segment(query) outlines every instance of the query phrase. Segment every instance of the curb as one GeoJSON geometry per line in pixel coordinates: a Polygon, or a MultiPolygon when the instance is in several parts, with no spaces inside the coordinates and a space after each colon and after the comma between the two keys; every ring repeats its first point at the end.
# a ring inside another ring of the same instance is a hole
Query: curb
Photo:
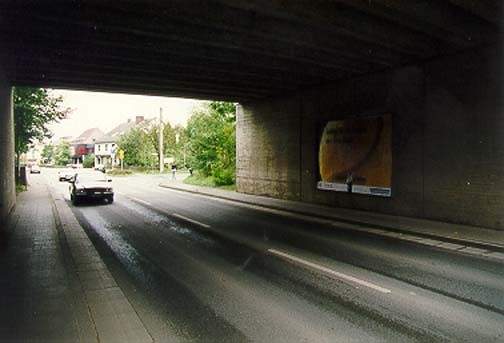
{"type": "Polygon", "coordinates": [[[80,290],[88,308],[88,312],[93,324],[99,342],[131,341],[140,342],[152,342],[154,341],[135,310],[117,283],[81,225],[63,198],[59,196],[48,186],[49,196],[51,201],[60,240],[69,254],[70,260],[64,263],[71,263],[71,272],[75,274],[76,280],[79,284],[80,290]]]}

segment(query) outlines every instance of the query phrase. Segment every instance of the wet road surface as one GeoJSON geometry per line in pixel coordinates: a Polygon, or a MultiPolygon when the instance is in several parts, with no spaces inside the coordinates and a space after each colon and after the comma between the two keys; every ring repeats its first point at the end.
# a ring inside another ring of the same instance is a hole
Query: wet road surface
{"type": "MultiPolygon", "coordinates": [[[[71,208],[74,212],[151,335],[157,341],[314,341],[318,342],[351,341],[503,341],[504,333],[503,266],[497,263],[405,242],[341,230],[287,216],[225,201],[158,188],[155,177],[115,178],[116,201],[111,205],[90,204],[71,208]]],[[[66,184],[55,182],[49,177],[51,186],[66,194],[66,184]]]]}

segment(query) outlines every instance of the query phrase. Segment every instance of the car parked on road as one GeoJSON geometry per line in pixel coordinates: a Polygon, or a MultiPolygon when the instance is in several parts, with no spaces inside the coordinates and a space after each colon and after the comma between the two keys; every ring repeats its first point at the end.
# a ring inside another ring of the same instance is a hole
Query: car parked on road
{"type": "Polygon", "coordinates": [[[40,168],[37,164],[32,164],[34,165],[31,165],[30,169],[30,173],[32,174],[36,173],[39,174],[41,173],[41,169],[40,168]]]}
{"type": "Polygon", "coordinates": [[[59,181],[70,181],[73,177],[75,174],[75,170],[71,169],[62,169],[58,171],[58,177],[59,181]]]}
{"type": "Polygon", "coordinates": [[[105,166],[102,164],[97,164],[94,166],[94,170],[99,170],[97,171],[105,172],[105,166]]]}
{"type": "Polygon", "coordinates": [[[74,174],[73,178],[70,181],[70,198],[73,204],[76,205],[86,201],[99,201],[111,204],[114,200],[114,194],[112,184],[111,185],[112,180],[105,174],[99,171],[89,170],[82,170],[74,174]]]}

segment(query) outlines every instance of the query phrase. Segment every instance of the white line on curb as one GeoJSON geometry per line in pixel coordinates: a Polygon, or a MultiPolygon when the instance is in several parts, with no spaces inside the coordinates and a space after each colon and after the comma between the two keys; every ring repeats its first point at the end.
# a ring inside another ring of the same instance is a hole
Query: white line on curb
{"type": "Polygon", "coordinates": [[[366,281],[344,274],[305,260],[299,258],[283,252],[273,249],[267,249],[269,253],[300,264],[306,266],[316,269],[323,272],[337,277],[338,278],[353,282],[358,284],[378,291],[384,293],[391,293],[391,290],[387,289],[366,281]]]}
{"type": "Polygon", "coordinates": [[[210,225],[206,224],[200,222],[189,218],[179,214],[175,213],[173,213],[172,216],[183,220],[191,223],[202,227],[208,229],[212,228],[211,227],[210,225]]]}
{"type": "MultiPolygon", "coordinates": [[[[391,237],[399,240],[412,242],[430,247],[447,250],[451,252],[457,251],[479,257],[488,257],[494,260],[504,261],[504,254],[488,250],[485,252],[474,252],[470,249],[462,249],[470,246],[465,245],[463,240],[458,244],[463,248],[453,248],[453,246],[447,245],[444,241],[431,239],[429,240],[420,236],[415,236],[416,232],[412,231],[411,234],[393,232],[382,229],[377,229],[369,227],[370,223],[352,224],[340,221],[336,218],[332,219],[325,219],[317,218],[312,215],[308,215],[290,212],[288,209],[282,209],[268,208],[262,205],[258,205],[239,201],[231,199],[217,198],[211,195],[202,193],[191,193],[194,195],[204,198],[210,198],[216,201],[232,204],[238,206],[255,209],[261,211],[283,216],[297,219],[306,220],[315,223],[334,226],[334,227],[375,234],[384,237],[391,237]]],[[[177,193],[186,193],[188,191],[160,186],[158,188],[177,193]]],[[[490,246],[501,248],[501,246],[490,244],[490,246]]]]}
{"type": "Polygon", "coordinates": [[[152,204],[146,201],[139,199],[135,197],[129,196],[129,198],[135,201],[151,207],[153,206],[152,204]]]}

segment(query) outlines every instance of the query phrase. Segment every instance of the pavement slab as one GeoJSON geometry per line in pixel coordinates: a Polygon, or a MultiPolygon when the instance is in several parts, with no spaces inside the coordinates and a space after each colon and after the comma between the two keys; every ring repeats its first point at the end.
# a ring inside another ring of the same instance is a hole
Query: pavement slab
{"type": "Polygon", "coordinates": [[[7,233],[7,240],[0,245],[0,329],[0,341],[26,342],[30,341],[89,342],[152,342],[152,339],[132,306],[114,279],[86,234],[61,195],[50,195],[49,190],[43,181],[33,182],[28,191],[19,194],[16,208],[10,217],[7,233]]]}
{"type": "Polygon", "coordinates": [[[0,272],[2,276],[0,284],[0,341],[34,341],[97,342],[96,331],[85,300],[84,294],[80,289],[80,285],[75,283],[65,261],[68,257],[61,246],[52,206],[45,185],[33,184],[27,192],[21,193],[18,197],[18,202],[7,228],[7,239],[0,253],[0,272]]]}

